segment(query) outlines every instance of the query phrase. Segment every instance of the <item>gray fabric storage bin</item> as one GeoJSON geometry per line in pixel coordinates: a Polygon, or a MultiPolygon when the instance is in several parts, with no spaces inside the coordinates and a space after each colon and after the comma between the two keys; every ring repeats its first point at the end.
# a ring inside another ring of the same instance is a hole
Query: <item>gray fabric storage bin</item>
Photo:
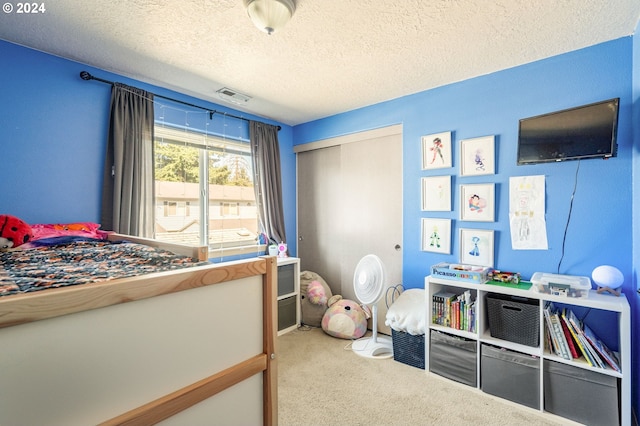
{"type": "Polygon", "coordinates": [[[297,300],[296,296],[292,296],[287,298],[282,299],[277,302],[278,308],[278,331],[285,329],[292,326],[296,324],[296,304],[297,300]]]}
{"type": "Polygon", "coordinates": [[[497,338],[529,346],[536,347],[539,345],[539,301],[536,299],[531,299],[523,297],[491,293],[486,295],[487,309],[487,318],[491,336],[497,338]]]}
{"type": "Polygon", "coordinates": [[[278,296],[279,296],[295,292],[294,264],[291,264],[286,265],[278,266],[278,296]]]}
{"type": "Polygon", "coordinates": [[[481,349],[481,389],[485,392],[532,408],[539,409],[540,403],[539,397],[540,391],[539,359],[530,355],[482,344],[481,349]]]}
{"type": "Polygon", "coordinates": [[[477,345],[476,341],[463,338],[432,330],[430,334],[430,347],[429,370],[434,373],[458,382],[475,387],[477,386],[477,345]]]}
{"type": "Polygon", "coordinates": [[[547,360],[544,364],[544,407],[546,411],[588,425],[620,425],[619,407],[620,403],[618,378],[585,369],[547,360]]]}

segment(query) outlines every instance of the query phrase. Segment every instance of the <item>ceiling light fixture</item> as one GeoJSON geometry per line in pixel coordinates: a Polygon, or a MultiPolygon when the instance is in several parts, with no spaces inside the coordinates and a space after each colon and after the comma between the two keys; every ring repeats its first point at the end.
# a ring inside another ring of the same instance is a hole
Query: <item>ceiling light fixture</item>
{"type": "Polygon", "coordinates": [[[247,10],[249,17],[257,28],[269,34],[279,30],[290,20],[294,13],[296,8],[294,0],[244,0],[244,4],[247,10]]]}

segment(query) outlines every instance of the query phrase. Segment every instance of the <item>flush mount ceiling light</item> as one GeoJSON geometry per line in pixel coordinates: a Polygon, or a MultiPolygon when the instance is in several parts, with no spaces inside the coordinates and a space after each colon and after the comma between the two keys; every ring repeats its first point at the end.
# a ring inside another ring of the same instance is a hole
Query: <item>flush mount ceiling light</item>
{"type": "Polygon", "coordinates": [[[296,7],[294,0],[244,0],[244,4],[247,10],[249,17],[257,28],[269,34],[279,30],[288,22],[293,15],[296,7]]]}

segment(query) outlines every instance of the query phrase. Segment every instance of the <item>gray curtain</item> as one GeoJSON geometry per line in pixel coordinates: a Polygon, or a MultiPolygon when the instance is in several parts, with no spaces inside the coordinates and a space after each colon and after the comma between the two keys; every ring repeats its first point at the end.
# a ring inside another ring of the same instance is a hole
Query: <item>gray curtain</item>
{"type": "Polygon", "coordinates": [[[153,211],[154,183],[153,160],[153,143],[154,113],[153,94],[140,89],[131,87],[115,82],[112,87],[109,131],[105,163],[102,200],[102,214],[101,221],[102,229],[143,237],[152,237],[154,220],[153,211]]]}
{"type": "Polygon", "coordinates": [[[281,173],[281,167],[278,137],[278,127],[264,123],[253,121],[249,121],[249,130],[254,170],[254,183],[261,229],[272,242],[286,242],[282,196],[281,173]]]}

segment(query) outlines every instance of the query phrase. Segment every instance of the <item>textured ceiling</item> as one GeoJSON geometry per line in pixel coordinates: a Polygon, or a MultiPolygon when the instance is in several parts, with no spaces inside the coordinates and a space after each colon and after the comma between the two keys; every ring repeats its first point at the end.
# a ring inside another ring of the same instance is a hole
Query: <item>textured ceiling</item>
{"type": "Polygon", "coordinates": [[[640,15],[640,0],[297,0],[297,11],[285,28],[270,36],[257,30],[249,20],[241,0],[56,0],[45,3],[46,13],[19,16],[15,12],[0,14],[0,39],[9,41],[221,104],[225,104],[214,91],[227,86],[252,97],[251,101],[240,107],[228,104],[238,110],[294,125],[451,83],[633,34],[640,15]]]}

